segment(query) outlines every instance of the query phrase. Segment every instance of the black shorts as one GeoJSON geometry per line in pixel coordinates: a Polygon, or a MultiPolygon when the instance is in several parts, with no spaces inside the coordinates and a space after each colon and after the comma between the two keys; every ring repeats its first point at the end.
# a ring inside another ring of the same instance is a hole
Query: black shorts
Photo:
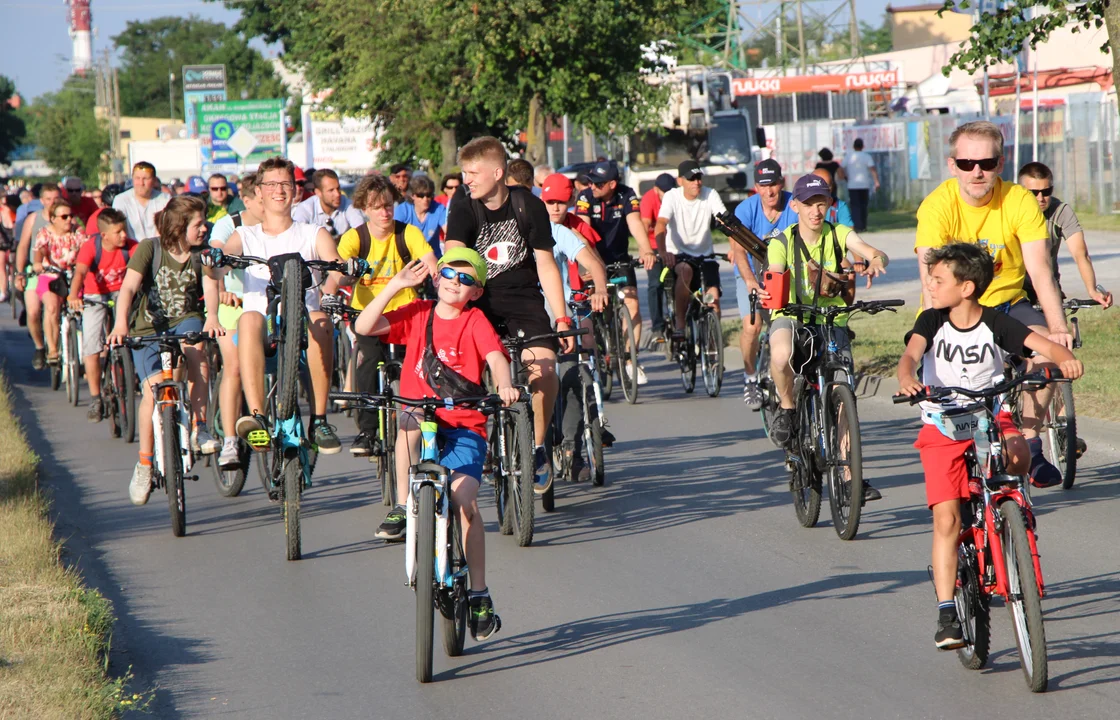
{"type": "MultiPolygon", "coordinates": [[[[545,300],[540,288],[531,286],[520,287],[488,288],[474,306],[482,310],[501,337],[517,337],[519,330],[527,338],[554,332],[548,315],[545,308],[545,300]]],[[[558,352],[559,344],[555,337],[532,342],[527,347],[539,347],[558,352]]]]}
{"type": "MultiPolygon", "coordinates": [[[[701,273],[696,273],[694,264],[692,277],[689,288],[690,292],[695,292],[701,288],[701,278],[706,287],[711,288],[718,288],[722,290],[720,278],[720,270],[719,263],[713,260],[705,260],[701,262],[701,273]]],[[[684,258],[691,257],[685,254],[676,254],[678,264],[684,262],[684,258]]]]}

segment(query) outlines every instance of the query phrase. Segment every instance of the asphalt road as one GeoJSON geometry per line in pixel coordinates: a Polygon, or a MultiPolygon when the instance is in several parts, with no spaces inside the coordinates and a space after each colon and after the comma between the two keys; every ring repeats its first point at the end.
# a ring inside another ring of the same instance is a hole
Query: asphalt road
{"type": "MultiPolygon", "coordinates": [[[[802,529],[794,519],[781,460],[739,398],[741,382],[736,373],[719,399],[684,395],[672,368],[651,356],[643,360],[651,379],[636,407],[612,401],[607,412],[619,441],[607,455],[608,487],[559,486],[556,514],[539,513],[534,547],[523,549],[496,533],[494,505],[486,499],[489,583],[504,624],[501,633],[452,660],[437,651],[435,683],[423,687],[413,679],[413,594],[404,586],[403,551],[371,537],[384,512],[367,463],[344,454],[321,459],[315,486],[304,498],[303,561],[285,562],[279,509],[268,503],[254,475],[239,498],[220,498],[206,470],[188,490],[187,537],[172,537],[165,497],[155,493],[146,507],[131,507],[126,490],[136,452],[47,389],[46,374],[30,372],[30,341],[10,319],[0,320],[0,348],[54,504],[68,556],[112,600],[120,617],[112,645],[112,671],[134,671],[137,687],[155,688],[153,717],[336,718],[674,718],[687,717],[806,718],[1072,717],[1111,718],[1120,704],[1120,543],[1116,542],[1118,456],[1090,447],[1074,490],[1036,492],[1047,595],[1043,602],[1050,653],[1050,693],[1032,697],[1022,680],[1008,613],[994,606],[990,667],[973,673],[933,647],[935,600],[927,574],[931,526],[913,442],[918,426],[915,413],[872,397],[860,403],[866,473],[886,498],[867,507],[857,540],[844,544],[829,527],[827,502],[818,528],[802,529]]],[[[354,431],[345,417],[334,416],[347,444],[354,431]]]]}

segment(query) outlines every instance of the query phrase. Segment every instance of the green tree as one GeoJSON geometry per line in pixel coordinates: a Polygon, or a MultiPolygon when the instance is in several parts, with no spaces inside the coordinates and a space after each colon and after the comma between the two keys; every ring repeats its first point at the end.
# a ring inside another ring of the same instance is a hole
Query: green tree
{"type": "Polygon", "coordinates": [[[16,95],[14,82],[8,77],[0,75],[0,164],[6,164],[9,160],[11,153],[23,143],[26,135],[26,127],[22,118],[9,104],[9,100],[16,95]]]}
{"type": "Polygon", "coordinates": [[[111,39],[121,53],[120,83],[122,115],[164,117],[169,111],[169,73],[174,73],[177,79],[172,92],[177,115],[182,113],[181,67],[185,65],[204,64],[224,64],[226,68],[228,98],[239,99],[244,95],[249,99],[263,99],[285,97],[285,89],[270,64],[257,50],[249,46],[246,37],[222,25],[192,15],[188,17],[161,17],[146,21],[130,21],[123,32],[111,39]]]}
{"type": "Polygon", "coordinates": [[[97,118],[94,111],[94,87],[91,79],[72,75],[57,92],[46,94],[36,99],[29,108],[33,141],[50,167],[64,174],[80,176],[88,185],[96,185],[99,173],[106,168],[106,159],[109,148],[109,132],[107,123],[97,118]]]}
{"type": "Polygon", "coordinates": [[[889,22],[888,16],[885,12],[879,26],[873,26],[863,21],[859,21],[860,50],[863,55],[882,53],[891,51],[893,47],[893,39],[889,22]]]}

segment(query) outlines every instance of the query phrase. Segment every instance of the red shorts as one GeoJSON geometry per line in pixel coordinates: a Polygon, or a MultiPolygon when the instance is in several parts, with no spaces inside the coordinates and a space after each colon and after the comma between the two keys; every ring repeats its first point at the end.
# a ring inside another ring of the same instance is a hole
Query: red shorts
{"type": "MultiPolygon", "coordinates": [[[[934,425],[924,424],[914,445],[919,451],[925,478],[927,501],[929,507],[952,500],[967,500],[970,496],[968,484],[968,468],[965,461],[965,454],[973,440],[955,441],[945,436],[934,425]]],[[[996,417],[1001,436],[1021,435],[1009,412],[1001,411],[996,417]]]]}

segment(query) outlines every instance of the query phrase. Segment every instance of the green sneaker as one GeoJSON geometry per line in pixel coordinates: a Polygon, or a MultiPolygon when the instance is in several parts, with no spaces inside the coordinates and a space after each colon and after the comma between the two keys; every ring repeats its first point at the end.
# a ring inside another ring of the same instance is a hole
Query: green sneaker
{"type": "Polygon", "coordinates": [[[490,594],[486,591],[483,595],[477,595],[469,597],[470,610],[469,625],[472,637],[476,640],[486,640],[501,629],[501,621],[494,609],[490,594]]]}
{"type": "Polygon", "coordinates": [[[375,533],[375,537],[385,540],[394,541],[403,539],[406,528],[406,510],[404,506],[398,505],[391,509],[375,533]]]}

